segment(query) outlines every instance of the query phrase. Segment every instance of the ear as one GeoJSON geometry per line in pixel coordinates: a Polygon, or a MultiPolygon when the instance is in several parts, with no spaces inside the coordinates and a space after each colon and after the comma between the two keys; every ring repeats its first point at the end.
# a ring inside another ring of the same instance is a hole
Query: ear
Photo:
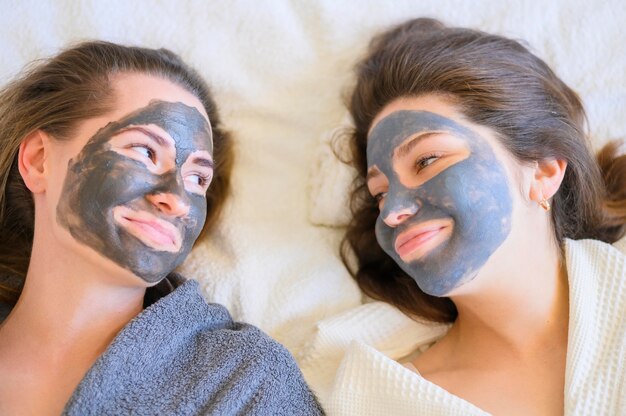
{"type": "Polygon", "coordinates": [[[567,161],[560,159],[546,159],[536,162],[534,173],[530,189],[530,199],[538,203],[545,199],[546,200],[552,198],[559,188],[562,182],[567,166],[567,161]]]}
{"type": "Polygon", "coordinates": [[[19,147],[18,158],[18,168],[25,184],[32,193],[41,193],[45,191],[46,187],[46,174],[45,165],[47,145],[49,139],[45,132],[37,130],[26,136],[19,147]]]}

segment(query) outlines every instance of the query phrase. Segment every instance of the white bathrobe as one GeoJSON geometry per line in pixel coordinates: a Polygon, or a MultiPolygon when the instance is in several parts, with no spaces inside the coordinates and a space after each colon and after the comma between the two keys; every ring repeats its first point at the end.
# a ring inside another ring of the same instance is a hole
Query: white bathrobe
{"type": "MultiPolygon", "coordinates": [[[[428,381],[395,361],[418,349],[424,349],[446,333],[448,327],[444,325],[428,325],[415,323],[390,306],[377,301],[320,323],[316,340],[311,346],[309,358],[303,365],[305,376],[320,397],[329,415],[487,415],[484,411],[428,381]]],[[[566,368],[565,393],[565,415],[626,415],[626,256],[616,248],[602,242],[590,240],[573,241],[567,240],[565,246],[570,295],[570,314],[566,368]]]]}

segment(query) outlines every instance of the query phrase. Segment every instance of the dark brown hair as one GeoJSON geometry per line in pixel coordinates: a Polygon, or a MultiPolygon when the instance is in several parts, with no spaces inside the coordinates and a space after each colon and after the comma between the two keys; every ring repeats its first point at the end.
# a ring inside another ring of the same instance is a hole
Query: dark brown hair
{"type": "MultiPolygon", "coordinates": [[[[215,224],[229,191],[230,177],[233,156],[229,134],[222,127],[215,102],[207,85],[196,71],[187,65],[174,53],[166,49],[153,49],[123,46],[101,41],[92,41],[76,45],[47,60],[37,62],[0,91],[0,224],[0,300],[13,305],[19,296],[30,259],[34,229],[34,208],[32,195],[25,185],[17,168],[17,157],[20,144],[29,133],[41,129],[57,140],[69,140],[81,121],[105,114],[115,106],[114,92],[110,80],[113,75],[121,73],[139,73],[160,77],[175,83],[196,96],[205,108],[213,131],[215,171],[207,198],[207,219],[199,239],[215,224]]],[[[176,279],[169,283],[176,284],[176,279]]]]}
{"type": "Polygon", "coordinates": [[[593,157],[585,128],[586,116],[579,97],[555,75],[549,67],[517,41],[471,29],[447,27],[435,19],[420,18],[409,21],[379,35],[372,40],[367,55],[356,67],[357,83],[350,98],[349,107],[355,126],[351,139],[352,162],[359,173],[351,199],[353,216],[342,245],[342,257],[362,290],[370,297],[390,303],[412,316],[440,322],[453,322],[458,314],[450,298],[438,298],[423,293],[416,284],[378,245],[374,231],[378,210],[377,204],[368,192],[365,182],[367,168],[366,151],[367,134],[376,115],[395,98],[437,94],[450,99],[470,121],[493,129],[505,147],[521,162],[531,162],[551,158],[566,160],[568,164],[562,184],[552,201],[552,222],[556,240],[591,238],[613,243],[626,232],[626,156],[617,156],[619,144],[611,143],[600,152],[598,162],[593,157]],[[347,259],[353,252],[358,264],[352,269],[347,259]]]}

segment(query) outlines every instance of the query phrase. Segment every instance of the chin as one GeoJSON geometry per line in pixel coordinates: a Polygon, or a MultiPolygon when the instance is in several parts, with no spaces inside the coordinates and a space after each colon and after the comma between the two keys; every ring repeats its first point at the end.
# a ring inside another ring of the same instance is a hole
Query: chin
{"type": "Polygon", "coordinates": [[[150,284],[150,286],[156,284],[164,278],[178,266],[178,262],[165,261],[157,255],[153,254],[154,255],[146,255],[129,265],[127,269],[143,281],[150,284]]]}
{"type": "Polygon", "coordinates": [[[463,276],[459,282],[455,285],[447,290],[445,294],[438,296],[441,297],[452,297],[465,295],[470,293],[475,292],[478,285],[476,283],[480,281],[478,277],[478,272],[473,272],[463,276]]]}

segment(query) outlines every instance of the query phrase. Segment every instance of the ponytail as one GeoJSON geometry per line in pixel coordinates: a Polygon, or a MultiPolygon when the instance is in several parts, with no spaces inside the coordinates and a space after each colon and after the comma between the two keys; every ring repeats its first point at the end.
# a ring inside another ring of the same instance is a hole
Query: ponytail
{"type": "Polygon", "coordinates": [[[625,144],[623,140],[609,142],[597,153],[597,159],[602,175],[606,189],[606,193],[602,205],[603,214],[597,229],[598,234],[596,238],[609,243],[613,243],[622,238],[626,233],[626,153],[620,154],[620,150],[625,144]]]}

